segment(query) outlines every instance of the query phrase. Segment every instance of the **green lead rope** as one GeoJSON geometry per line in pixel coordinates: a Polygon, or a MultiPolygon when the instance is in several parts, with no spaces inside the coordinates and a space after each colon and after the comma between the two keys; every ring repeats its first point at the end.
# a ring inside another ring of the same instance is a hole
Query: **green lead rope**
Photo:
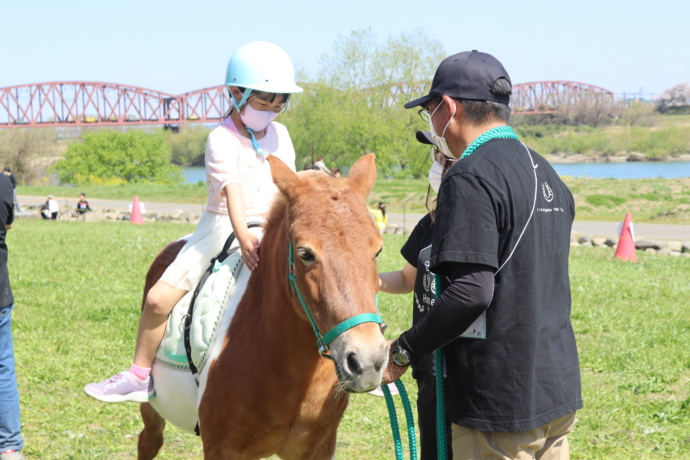
{"type": "MultiPolygon", "coordinates": [[[[413,413],[411,407],[408,395],[402,381],[399,379],[394,382],[401,397],[405,414],[408,434],[410,457],[411,460],[417,460],[417,453],[416,438],[413,413]]],[[[381,388],[384,394],[389,414],[391,428],[394,440],[394,444],[397,460],[403,460],[403,453],[401,437],[393,398],[387,385],[382,385],[381,388]]]]}
{"type": "MultiPolygon", "coordinates": [[[[446,433],[446,421],[445,394],[443,374],[443,350],[439,348],[434,353],[435,364],[436,412],[437,460],[448,460],[448,449],[446,433]]],[[[402,381],[398,378],[395,382],[402,400],[407,424],[410,456],[411,460],[417,460],[417,449],[413,415],[408,395],[402,381]]],[[[401,436],[394,401],[387,384],[380,386],[384,394],[389,415],[391,428],[393,436],[396,459],[403,460],[403,452],[401,436]]],[[[435,274],[436,294],[437,300],[441,295],[441,281],[439,275],[435,274]]]]}
{"type": "MultiPolygon", "coordinates": [[[[440,348],[434,351],[435,369],[436,405],[436,427],[438,460],[447,460],[448,456],[448,450],[446,432],[446,420],[445,399],[444,378],[443,380],[444,367],[443,350],[440,348]]],[[[441,294],[441,280],[439,275],[435,274],[436,294],[436,299],[440,298],[441,294]]]]}

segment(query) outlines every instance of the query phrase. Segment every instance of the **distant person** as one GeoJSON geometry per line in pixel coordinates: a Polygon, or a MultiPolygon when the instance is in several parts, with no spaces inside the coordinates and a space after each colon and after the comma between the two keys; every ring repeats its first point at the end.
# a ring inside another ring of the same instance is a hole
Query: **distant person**
{"type": "Polygon", "coordinates": [[[318,156],[313,168],[314,169],[319,170],[327,174],[331,174],[329,169],[325,164],[322,156],[318,156]]]}
{"type": "Polygon", "coordinates": [[[295,151],[289,134],[285,126],[273,121],[284,109],[292,93],[302,92],[302,88],[296,85],[293,65],[288,55],[279,46],[266,42],[252,42],[242,46],[233,53],[227,67],[225,84],[232,106],[221,122],[208,136],[205,157],[207,180],[208,204],[196,229],[159,281],[148,291],[140,320],[134,359],[130,368],[104,381],[86,385],[83,392],[103,402],[146,402],[155,395],[150,374],[155,355],[164,335],[169,314],[181,298],[198,284],[211,259],[219,253],[231,232],[235,233],[245,265],[252,271],[259,265],[259,237],[248,229],[248,222],[264,222],[274,197],[278,190],[272,179],[270,165],[266,157],[270,154],[284,162],[291,170],[295,171],[295,151]]]}
{"type": "Polygon", "coordinates": [[[45,216],[51,220],[57,220],[58,215],[60,210],[58,202],[54,199],[52,195],[49,195],[45,205],[46,207],[45,212],[46,210],[45,216]]]}
{"type": "Polygon", "coordinates": [[[12,172],[11,171],[11,167],[9,166],[5,166],[4,169],[3,173],[9,177],[12,183],[13,189],[13,204],[16,208],[16,212],[21,212],[19,202],[17,198],[16,189],[17,182],[16,178],[12,172]]]}
{"type": "Polygon", "coordinates": [[[307,164],[304,166],[304,170],[312,170],[313,168],[311,164],[307,164]]]}
{"type": "Polygon", "coordinates": [[[568,263],[571,230],[575,211],[573,196],[549,162],[523,144],[509,125],[512,85],[507,71],[494,56],[474,50],[455,54],[443,60],[435,73],[429,94],[405,104],[406,108],[420,107],[419,112],[441,153],[457,161],[441,180],[428,269],[440,277],[444,289],[424,318],[390,344],[390,361],[383,378],[384,383],[398,379],[408,367],[442,347],[447,375],[447,407],[452,424],[453,460],[485,458],[569,459],[568,436],[574,427],[576,411],[583,407],[577,346],[570,316],[572,307],[568,263]],[[463,333],[476,321],[481,321],[471,339],[463,333]]]}
{"type": "Polygon", "coordinates": [[[80,193],[80,198],[76,206],[76,212],[78,216],[82,216],[91,211],[91,209],[87,200],[84,193],[80,193]]]}
{"type": "Polygon", "coordinates": [[[376,209],[369,208],[369,211],[374,219],[376,227],[380,234],[383,234],[386,228],[387,220],[386,210],[386,206],[383,202],[379,202],[376,209]]]}
{"type": "Polygon", "coordinates": [[[48,210],[48,200],[41,205],[39,212],[43,220],[50,220],[50,214],[48,210]]]}
{"type": "Polygon", "coordinates": [[[338,178],[342,177],[341,176],[340,169],[336,167],[333,167],[331,170],[331,174],[330,172],[331,177],[338,178]]]}
{"type": "Polygon", "coordinates": [[[19,396],[17,387],[11,321],[14,300],[10,284],[7,264],[8,260],[8,249],[6,243],[7,230],[11,229],[14,218],[13,207],[14,203],[12,182],[9,178],[0,176],[0,338],[0,460],[23,460],[24,456],[20,452],[25,444],[21,434],[19,396]]]}

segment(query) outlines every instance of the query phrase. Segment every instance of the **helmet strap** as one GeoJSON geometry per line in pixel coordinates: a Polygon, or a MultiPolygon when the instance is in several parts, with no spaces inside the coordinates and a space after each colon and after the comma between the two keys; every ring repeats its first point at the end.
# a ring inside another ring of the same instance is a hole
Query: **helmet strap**
{"type": "MultiPolygon", "coordinates": [[[[242,106],[246,104],[247,100],[253,91],[252,89],[246,88],[241,99],[238,104],[232,92],[233,91],[229,91],[234,106],[238,112],[238,115],[242,106]]],[[[251,142],[257,154],[264,156],[264,157],[268,155],[268,152],[264,151],[259,145],[257,140],[253,132],[250,127],[244,126],[250,135],[251,142]]]]}
{"type": "Polygon", "coordinates": [[[269,154],[267,152],[259,146],[258,142],[253,132],[250,127],[245,127],[245,128],[248,132],[250,135],[251,142],[254,149],[255,149],[256,153],[265,157],[269,154]]]}
{"type": "Polygon", "coordinates": [[[246,87],[242,97],[242,99],[238,102],[237,102],[231,90],[230,92],[229,90],[231,99],[232,99],[233,105],[238,111],[246,104],[249,97],[253,91],[252,89],[247,88],[246,87]]]}

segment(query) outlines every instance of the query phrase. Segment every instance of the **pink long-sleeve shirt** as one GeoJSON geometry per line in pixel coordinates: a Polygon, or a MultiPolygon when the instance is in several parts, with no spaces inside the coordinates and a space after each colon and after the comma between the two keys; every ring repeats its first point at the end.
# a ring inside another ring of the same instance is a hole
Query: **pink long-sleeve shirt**
{"type": "MultiPolygon", "coordinates": [[[[256,153],[250,139],[244,137],[234,130],[234,126],[230,123],[216,127],[208,136],[205,156],[208,203],[206,210],[214,212],[228,214],[226,199],[223,191],[226,186],[233,183],[238,184],[243,188],[247,218],[263,215],[268,211],[274,195],[277,191],[271,175],[270,165],[264,156],[256,153]]],[[[289,134],[284,125],[274,121],[269,125],[265,136],[258,141],[261,148],[280,159],[294,171],[295,167],[295,151],[289,134]]]]}

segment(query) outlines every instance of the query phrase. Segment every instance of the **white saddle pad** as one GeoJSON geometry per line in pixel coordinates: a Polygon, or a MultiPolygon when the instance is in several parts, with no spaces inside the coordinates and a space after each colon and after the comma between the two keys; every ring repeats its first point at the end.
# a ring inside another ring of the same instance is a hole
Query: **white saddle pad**
{"type": "MultiPolygon", "coordinates": [[[[208,352],[215,340],[218,332],[218,327],[222,319],[224,311],[235,288],[235,281],[242,265],[241,251],[236,250],[222,262],[216,262],[210,275],[202,287],[195,302],[192,323],[190,327],[190,341],[192,360],[200,373],[205,365],[208,352]]],[[[189,291],[176,305],[169,316],[165,335],[157,353],[155,360],[160,363],[179,369],[190,369],[184,343],[184,322],[194,291],[189,291]]]]}

